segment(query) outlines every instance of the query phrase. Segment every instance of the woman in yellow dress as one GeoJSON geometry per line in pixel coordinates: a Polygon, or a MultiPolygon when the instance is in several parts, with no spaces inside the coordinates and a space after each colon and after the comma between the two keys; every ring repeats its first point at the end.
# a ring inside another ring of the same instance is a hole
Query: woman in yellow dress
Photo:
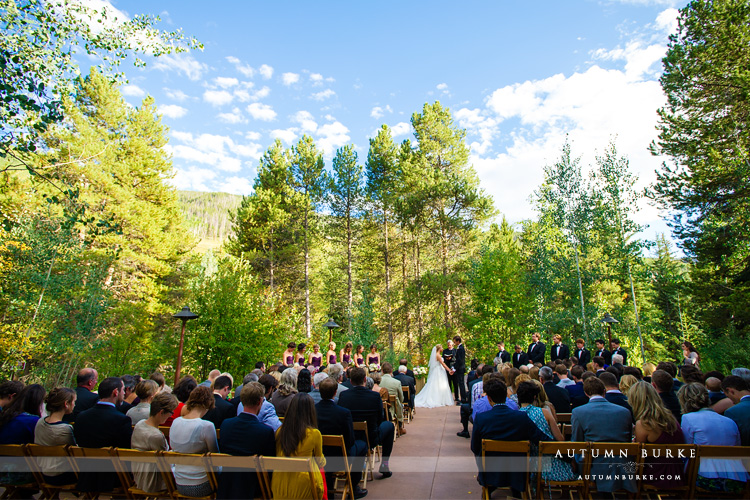
{"type": "MultiPolygon", "coordinates": [[[[296,457],[305,458],[314,457],[319,468],[325,467],[326,461],[322,451],[322,436],[317,427],[317,419],[313,398],[306,393],[298,393],[293,398],[287,411],[283,425],[276,431],[276,453],[278,457],[296,457]]],[[[293,499],[308,499],[313,498],[308,473],[286,472],[274,472],[272,478],[271,485],[274,498],[293,499]]],[[[322,473],[314,475],[318,498],[324,498],[324,485],[322,473]]]]}

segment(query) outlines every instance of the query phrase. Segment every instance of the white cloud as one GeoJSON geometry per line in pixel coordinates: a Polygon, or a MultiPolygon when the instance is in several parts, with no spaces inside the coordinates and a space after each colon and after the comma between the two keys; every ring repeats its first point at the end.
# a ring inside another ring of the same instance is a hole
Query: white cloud
{"type": "Polygon", "coordinates": [[[234,107],[231,112],[218,114],[217,118],[222,121],[231,124],[246,123],[247,121],[242,114],[240,108],[234,107]]]}
{"type": "Polygon", "coordinates": [[[394,138],[400,136],[409,134],[411,131],[411,125],[406,122],[399,122],[391,128],[391,133],[394,138]]]}
{"type": "Polygon", "coordinates": [[[269,136],[272,140],[279,139],[288,145],[292,144],[298,136],[297,134],[298,128],[290,128],[288,129],[280,129],[272,130],[269,134],[269,136]]]}
{"type": "Polygon", "coordinates": [[[181,102],[187,99],[190,97],[181,90],[177,89],[170,89],[165,87],[163,90],[168,98],[181,102]]]}
{"type": "Polygon", "coordinates": [[[311,73],[309,77],[312,82],[317,85],[322,85],[324,78],[321,74],[317,73],[311,73]]]}
{"type": "Polygon", "coordinates": [[[304,134],[305,133],[314,133],[318,129],[318,125],[315,121],[313,116],[310,112],[302,110],[297,112],[296,114],[290,117],[291,121],[299,124],[304,134]]]}
{"type": "Polygon", "coordinates": [[[206,90],[203,95],[203,100],[209,103],[214,106],[222,106],[231,103],[234,99],[234,95],[226,90],[206,90]]]}
{"type": "Polygon", "coordinates": [[[270,94],[271,90],[269,87],[265,86],[264,87],[255,92],[254,93],[250,98],[255,101],[266,98],[269,94],[270,94]]]}
{"type": "Polygon", "coordinates": [[[285,86],[289,86],[298,82],[300,77],[300,75],[295,73],[289,72],[282,74],[282,82],[285,86]]]}
{"type": "Polygon", "coordinates": [[[271,121],[276,118],[277,114],[270,105],[259,103],[251,103],[246,109],[249,114],[255,119],[265,121],[271,121]]]}
{"type": "Polygon", "coordinates": [[[311,96],[314,100],[321,101],[336,95],[334,91],[330,89],[326,89],[326,90],[316,93],[312,94],[311,96]]]}
{"type": "Polygon", "coordinates": [[[466,130],[469,137],[478,136],[478,141],[471,142],[470,146],[473,153],[481,155],[485,154],[492,146],[492,141],[498,132],[497,128],[498,121],[485,115],[488,113],[477,108],[473,109],[461,108],[454,115],[457,120],[459,125],[466,130]]]}
{"type": "Polygon", "coordinates": [[[237,156],[243,156],[247,151],[244,146],[235,144],[231,137],[211,134],[203,134],[194,137],[191,133],[177,132],[172,132],[172,137],[188,144],[166,145],[165,150],[175,158],[209,165],[226,172],[237,172],[241,170],[243,163],[237,156]]]}
{"type": "Polygon", "coordinates": [[[168,54],[160,56],[154,60],[153,68],[162,71],[175,71],[179,74],[181,74],[194,81],[200,79],[205,71],[208,69],[207,65],[196,60],[193,56],[188,53],[181,53],[179,54],[168,54]]]}
{"type": "Polygon", "coordinates": [[[212,181],[216,178],[217,174],[213,169],[201,168],[194,166],[186,167],[175,167],[176,174],[169,182],[176,188],[180,190],[211,191],[214,189],[212,181]]]}
{"type": "Polygon", "coordinates": [[[372,118],[379,119],[383,116],[384,116],[383,109],[382,107],[376,106],[371,111],[370,115],[372,118]]]}
{"type": "Polygon", "coordinates": [[[133,84],[127,84],[122,87],[121,91],[123,95],[128,96],[141,98],[145,96],[146,92],[138,86],[133,84]]]}
{"type": "Polygon", "coordinates": [[[269,79],[273,76],[274,68],[266,64],[262,64],[259,69],[259,72],[264,79],[269,79]]]}
{"type": "Polygon", "coordinates": [[[251,66],[243,64],[239,58],[233,56],[229,56],[225,58],[227,61],[235,66],[236,70],[243,74],[243,75],[251,79],[254,75],[255,71],[251,66]]]}
{"type": "Polygon", "coordinates": [[[214,83],[218,86],[222,88],[228,88],[239,85],[239,79],[232,77],[214,77],[214,83]]]}
{"type": "Polygon", "coordinates": [[[663,11],[657,16],[655,24],[657,28],[668,34],[676,32],[678,25],[679,11],[674,8],[670,8],[663,11]]]}
{"type": "Polygon", "coordinates": [[[341,123],[337,121],[320,126],[317,132],[319,139],[316,141],[325,154],[329,156],[333,154],[336,148],[344,145],[350,140],[349,129],[341,123]]]}
{"type": "Polygon", "coordinates": [[[448,89],[448,85],[445,83],[441,83],[436,86],[436,88],[439,90],[446,90],[448,89]]]}
{"type": "Polygon", "coordinates": [[[188,110],[185,108],[178,105],[158,105],[158,111],[163,115],[170,118],[174,119],[178,119],[187,114],[188,110]]]}
{"type": "Polygon", "coordinates": [[[170,136],[175,139],[182,142],[191,142],[193,141],[193,137],[192,133],[188,132],[184,132],[173,130],[171,131],[170,132],[170,136]]]}
{"type": "Polygon", "coordinates": [[[254,131],[250,131],[245,134],[245,138],[251,141],[259,141],[261,138],[261,134],[258,132],[254,131]]]}
{"type": "Polygon", "coordinates": [[[224,192],[232,194],[243,195],[247,195],[252,194],[253,188],[249,178],[234,176],[228,178],[222,183],[217,186],[217,190],[220,192],[224,192]]]}

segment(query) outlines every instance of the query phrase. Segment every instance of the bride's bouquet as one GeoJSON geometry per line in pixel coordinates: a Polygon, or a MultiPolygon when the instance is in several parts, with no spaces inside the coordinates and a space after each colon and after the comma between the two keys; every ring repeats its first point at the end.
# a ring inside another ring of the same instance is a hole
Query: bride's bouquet
{"type": "Polygon", "coordinates": [[[368,365],[368,371],[371,372],[378,372],[381,370],[381,366],[379,364],[375,363],[372,363],[368,365]]]}
{"type": "Polygon", "coordinates": [[[426,376],[428,372],[428,368],[426,367],[419,366],[415,366],[413,370],[415,377],[421,378],[426,376]]]}

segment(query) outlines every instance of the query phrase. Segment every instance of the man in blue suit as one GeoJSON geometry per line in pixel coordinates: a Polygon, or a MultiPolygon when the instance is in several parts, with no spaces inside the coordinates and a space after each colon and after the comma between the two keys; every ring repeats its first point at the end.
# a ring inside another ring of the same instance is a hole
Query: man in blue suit
{"type": "Polygon", "coordinates": [[[740,434],[742,446],[750,446],[750,389],[744,379],[738,376],[731,375],[725,378],[721,384],[723,391],[726,395],[735,405],[724,411],[724,416],[731,418],[737,424],[740,434]]]}
{"type": "MultiPolygon", "coordinates": [[[[584,382],[584,392],[589,398],[589,402],[572,410],[571,420],[572,428],[572,436],[571,441],[588,442],[615,442],[628,443],[632,441],[632,428],[633,424],[631,413],[623,407],[609,402],[605,397],[606,391],[604,383],[598,377],[588,377],[584,382]]],[[[601,492],[612,492],[623,488],[630,492],[636,492],[636,480],[626,479],[627,474],[623,467],[627,461],[621,457],[612,458],[598,457],[592,463],[591,475],[603,475],[604,479],[596,479],[597,489],[601,492]],[[612,464],[617,464],[613,469],[612,464]]]]}
{"type": "MultiPolygon", "coordinates": [[[[498,487],[510,487],[512,492],[513,496],[520,497],[525,488],[526,472],[512,471],[506,466],[518,461],[503,459],[495,459],[494,464],[485,471],[482,466],[482,439],[488,439],[506,441],[523,441],[528,440],[536,443],[542,440],[548,439],[529,418],[525,413],[512,410],[505,404],[507,392],[507,388],[502,379],[502,375],[493,374],[483,386],[492,409],[476,415],[471,442],[471,448],[476,460],[479,472],[477,478],[480,485],[488,487],[490,493],[498,487]]],[[[510,457],[515,455],[490,453],[491,456],[510,457]]],[[[487,464],[493,464],[491,459],[487,464]]]]}
{"type": "MultiPolygon", "coordinates": [[[[237,456],[250,456],[254,455],[275,456],[275,437],[273,429],[269,426],[260,422],[257,417],[262,405],[265,391],[264,386],[257,382],[249,382],[243,386],[240,394],[243,410],[238,416],[223,420],[220,429],[219,449],[224,453],[237,456]]],[[[222,499],[238,499],[253,498],[261,493],[257,474],[253,472],[225,468],[219,476],[217,498],[222,499]]]]}

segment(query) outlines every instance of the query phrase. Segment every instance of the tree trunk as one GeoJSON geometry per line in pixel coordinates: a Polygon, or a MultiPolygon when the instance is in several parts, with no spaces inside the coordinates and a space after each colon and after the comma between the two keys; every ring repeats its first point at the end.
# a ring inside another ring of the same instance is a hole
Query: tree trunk
{"type": "Polygon", "coordinates": [[[403,303],[404,327],[407,334],[407,350],[410,354],[413,347],[413,333],[410,327],[410,315],[406,296],[407,274],[407,255],[406,232],[402,229],[402,291],[403,303]]]}
{"type": "Polygon", "coordinates": [[[443,278],[444,298],[444,325],[449,332],[452,324],[451,291],[448,285],[447,253],[447,234],[444,223],[441,220],[441,261],[443,278]]]}
{"type": "Polygon", "coordinates": [[[270,288],[272,293],[274,290],[274,253],[273,234],[273,230],[272,228],[270,234],[269,261],[270,283],[270,288]]]}
{"type": "Polygon", "coordinates": [[[584,297],[582,287],[582,281],[580,267],[579,262],[579,258],[578,243],[575,244],[575,249],[576,265],[578,276],[579,292],[581,305],[582,323],[583,334],[582,337],[584,339],[591,340],[586,338],[586,325],[585,312],[584,297]]]}
{"type": "Polygon", "coordinates": [[[386,300],[386,309],[388,328],[388,337],[390,349],[392,352],[394,349],[394,343],[391,311],[390,298],[390,279],[389,256],[389,238],[387,212],[385,208],[383,212],[384,222],[384,253],[386,300]]]}
{"type": "Polygon", "coordinates": [[[304,263],[305,285],[305,319],[306,337],[311,338],[310,300],[309,287],[309,232],[308,209],[306,206],[304,213],[304,263]]]}
{"type": "MultiPolygon", "coordinates": [[[[351,215],[349,211],[347,211],[346,225],[347,227],[347,265],[348,287],[348,313],[350,318],[352,314],[353,292],[352,289],[352,242],[351,219],[351,215]]],[[[350,320],[348,329],[351,336],[351,320],[350,320]]]]}
{"type": "Polygon", "coordinates": [[[419,236],[415,234],[415,278],[417,293],[417,314],[418,336],[418,341],[421,346],[423,340],[423,313],[421,299],[421,279],[420,256],[420,251],[419,236]]]}

